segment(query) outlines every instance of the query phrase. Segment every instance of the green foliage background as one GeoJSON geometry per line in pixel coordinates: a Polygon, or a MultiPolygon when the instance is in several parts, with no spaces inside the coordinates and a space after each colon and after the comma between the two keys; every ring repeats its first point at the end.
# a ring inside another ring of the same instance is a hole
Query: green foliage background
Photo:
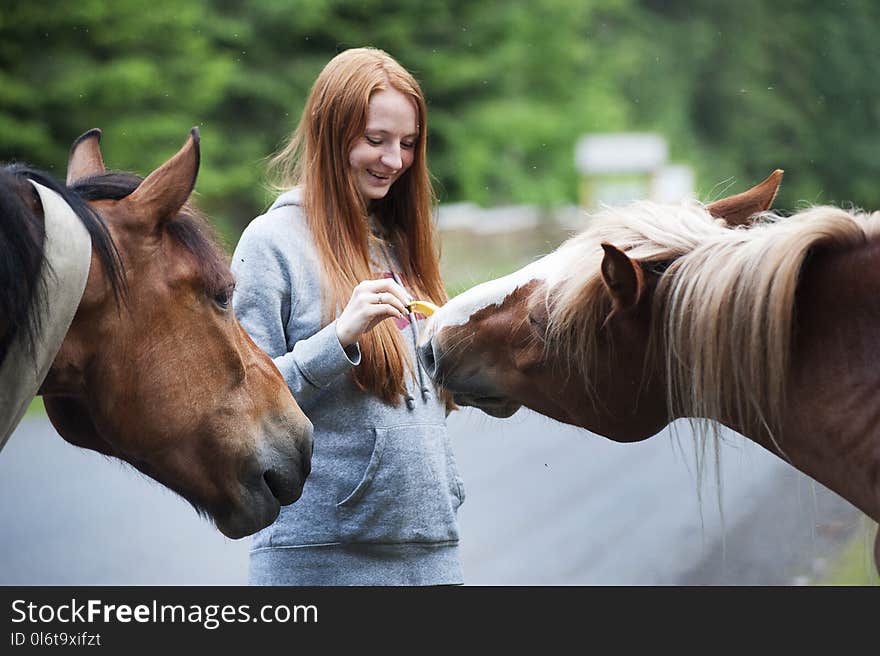
{"type": "Polygon", "coordinates": [[[876,38],[880,5],[872,0],[838,2],[746,0],[731,4],[699,0],[515,0],[497,3],[390,0],[194,0],[113,1],[4,0],[0,9],[0,159],[25,161],[63,176],[68,147],[74,138],[91,127],[102,127],[105,159],[110,167],[146,173],[173,153],[194,124],[201,127],[203,159],[199,181],[200,203],[233,243],[241,229],[270,199],[263,183],[264,158],[278,147],[295,125],[314,76],[333,55],[346,47],[372,45],[387,50],[418,76],[429,99],[429,154],[442,202],[469,200],[484,205],[533,203],[550,206],[577,201],[577,181],[572,152],[578,136],[594,131],[657,130],[669,139],[674,160],[695,166],[701,198],[720,195],[719,183],[734,179],[739,190],[780,166],[787,174],[777,206],[793,209],[802,202],[837,202],[879,209],[880,42],[876,38]]]}

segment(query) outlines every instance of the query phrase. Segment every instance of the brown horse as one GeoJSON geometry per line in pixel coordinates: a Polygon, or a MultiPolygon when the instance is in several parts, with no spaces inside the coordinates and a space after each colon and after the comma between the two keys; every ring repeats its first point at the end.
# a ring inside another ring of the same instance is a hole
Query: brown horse
{"type": "MultiPolygon", "coordinates": [[[[93,130],[80,137],[71,148],[66,186],[31,168],[16,164],[0,168],[0,281],[0,400],[41,393],[50,421],[67,442],[122,459],[187,499],[198,511],[211,517],[220,531],[232,539],[247,536],[275,521],[281,506],[298,500],[311,466],[312,426],[295,402],[277,368],[237,323],[230,304],[234,280],[206,222],[188,202],[199,168],[199,134],[194,128],[181,151],[144,179],[130,174],[106,172],[99,147],[100,131],[93,130]],[[84,253],[84,262],[76,263],[76,252],[84,253]],[[44,336],[56,333],[56,344],[44,336]]],[[[22,401],[4,401],[0,421],[9,433],[20,418],[22,401]]]]}
{"type": "MultiPolygon", "coordinates": [[[[453,392],[456,402],[477,407],[495,416],[510,416],[521,404],[568,424],[576,425],[617,441],[638,441],[652,436],[677,417],[693,418],[702,438],[720,423],[738,431],[837,493],[878,522],[880,514],[880,275],[880,213],[867,215],[831,207],[814,207],[783,219],[767,212],[748,218],[770,206],[781,171],[750,192],[706,206],[695,202],[672,207],[643,202],[597,214],[584,231],[552,253],[509,276],[480,285],[453,299],[432,317],[422,337],[419,356],[434,379],[453,392]]],[[[874,556],[880,569],[880,538],[874,556]]]]}

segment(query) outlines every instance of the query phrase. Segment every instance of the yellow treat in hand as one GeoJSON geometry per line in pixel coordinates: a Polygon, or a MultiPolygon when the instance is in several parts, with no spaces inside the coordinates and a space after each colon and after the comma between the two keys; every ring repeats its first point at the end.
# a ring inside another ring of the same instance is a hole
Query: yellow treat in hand
{"type": "Polygon", "coordinates": [[[430,316],[439,309],[436,305],[428,301],[414,300],[407,307],[408,310],[412,312],[417,312],[422,314],[426,317],[430,316]]]}

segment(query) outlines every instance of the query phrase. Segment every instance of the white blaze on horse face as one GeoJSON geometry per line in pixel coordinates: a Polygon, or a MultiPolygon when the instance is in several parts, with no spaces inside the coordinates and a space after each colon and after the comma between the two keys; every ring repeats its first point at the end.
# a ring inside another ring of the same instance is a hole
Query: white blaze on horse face
{"type": "Polygon", "coordinates": [[[421,342],[425,343],[444,328],[466,324],[474,314],[487,307],[502,304],[507,297],[518,289],[535,280],[549,281],[557,278],[558,259],[551,253],[519,270],[501,278],[483,283],[461,293],[442,306],[430,319],[427,327],[422,336],[421,342]]]}

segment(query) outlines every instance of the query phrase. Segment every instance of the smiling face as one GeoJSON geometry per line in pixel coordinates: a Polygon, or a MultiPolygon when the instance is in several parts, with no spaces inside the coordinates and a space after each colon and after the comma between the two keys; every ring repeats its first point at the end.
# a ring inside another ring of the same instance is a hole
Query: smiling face
{"type": "Polygon", "coordinates": [[[366,125],[363,134],[357,138],[349,154],[349,165],[358,191],[365,202],[385,198],[392,184],[412,165],[419,133],[416,105],[410,97],[393,88],[377,91],[371,96],[368,108],[366,125]]]}

